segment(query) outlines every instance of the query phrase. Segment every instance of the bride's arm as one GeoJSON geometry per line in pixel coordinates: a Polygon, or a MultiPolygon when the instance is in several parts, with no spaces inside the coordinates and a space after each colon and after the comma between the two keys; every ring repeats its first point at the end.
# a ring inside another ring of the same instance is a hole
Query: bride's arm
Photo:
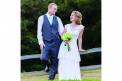
{"type": "Polygon", "coordinates": [[[82,38],[84,29],[82,29],[79,34],[78,39],[78,43],[79,51],[85,51],[82,47],[82,38]]]}

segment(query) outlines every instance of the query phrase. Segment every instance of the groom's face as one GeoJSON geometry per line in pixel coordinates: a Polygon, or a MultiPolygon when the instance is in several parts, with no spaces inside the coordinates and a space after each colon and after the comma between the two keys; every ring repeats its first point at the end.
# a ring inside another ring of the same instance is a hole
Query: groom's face
{"type": "Polygon", "coordinates": [[[57,6],[56,5],[52,5],[51,8],[50,6],[48,10],[51,15],[55,15],[55,14],[57,11],[57,6]]]}

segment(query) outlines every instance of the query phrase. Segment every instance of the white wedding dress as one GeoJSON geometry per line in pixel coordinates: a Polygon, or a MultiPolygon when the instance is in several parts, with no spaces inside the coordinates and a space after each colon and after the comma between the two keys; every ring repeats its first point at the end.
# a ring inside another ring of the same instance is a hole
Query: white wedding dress
{"type": "Polygon", "coordinates": [[[67,24],[66,26],[65,24],[65,28],[68,30],[66,31],[72,33],[73,37],[73,39],[69,42],[71,50],[69,51],[68,52],[66,45],[65,47],[65,42],[62,42],[61,46],[60,47],[58,57],[59,61],[58,70],[59,76],[59,80],[81,80],[80,66],[79,62],[81,61],[80,56],[78,49],[77,42],[78,37],[81,30],[85,28],[84,27],[83,25],[78,25],[78,27],[72,27],[71,24],[67,24]]]}

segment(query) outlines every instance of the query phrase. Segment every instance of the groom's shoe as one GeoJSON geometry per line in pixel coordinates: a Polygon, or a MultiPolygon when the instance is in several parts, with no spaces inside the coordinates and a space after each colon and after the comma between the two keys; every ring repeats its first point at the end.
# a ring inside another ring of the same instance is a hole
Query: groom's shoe
{"type": "Polygon", "coordinates": [[[46,66],[45,68],[45,72],[49,72],[49,66],[46,66]]]}

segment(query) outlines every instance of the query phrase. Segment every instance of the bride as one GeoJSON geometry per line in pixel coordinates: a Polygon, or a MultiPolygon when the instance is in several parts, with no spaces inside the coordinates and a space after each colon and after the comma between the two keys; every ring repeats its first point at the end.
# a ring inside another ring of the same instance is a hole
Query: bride
{"type": "Polygon", "coordinates": [[[73,11],[71,14],[70,19],[71,23],[70,24],[66,24],[65,26],[64,33],[69,32],[71,33],[73,37],[72,40],[68,41],[67,42],[69,43],[70,47],[71,50],[69,51],[67,51],[65,43],[66,43],[66,42],[62,42],[61,46],[60,47],[58,57],[59,61],[58,70],[59,76],[59,80],[81,80],[80,65],[80,60],[81,62],[79,51],[85,51],[82,48],[82,37],[84,29],[84,27],[81,23],[82,18],[82,14],[78,11],[73,11]],[[77,43],[77,39],[78,41],[78,46],[77,43]]]}

